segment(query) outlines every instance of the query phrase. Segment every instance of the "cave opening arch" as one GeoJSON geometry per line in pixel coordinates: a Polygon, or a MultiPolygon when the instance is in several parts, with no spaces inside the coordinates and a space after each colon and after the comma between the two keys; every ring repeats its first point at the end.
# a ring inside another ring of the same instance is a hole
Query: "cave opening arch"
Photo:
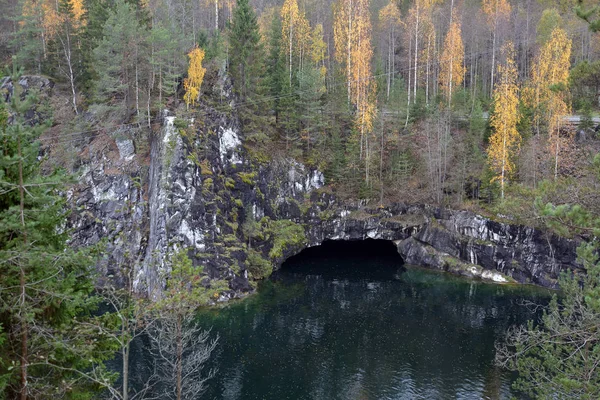
{"type": "Polygon", "coordinates": [[[404,270],[404,260],[398,252],[396,244],[392,240],[372,239],[362,240],[325,240],[319,245],[306,248],[297,254],[286,259],[280,267],[279,271],[297,271],[309,274],[314,273],[329,273],[333,274],[340,273],[344,274],[350,270],[363,276],[386,274],[395,274],[404,270]]]}

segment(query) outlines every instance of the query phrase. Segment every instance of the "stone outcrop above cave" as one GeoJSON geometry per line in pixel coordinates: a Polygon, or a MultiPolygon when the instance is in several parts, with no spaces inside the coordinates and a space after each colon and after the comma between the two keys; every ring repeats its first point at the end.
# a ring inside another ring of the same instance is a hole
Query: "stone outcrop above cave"
{"type": "MultiPolygon", "coordinates": [[[[555,287],[558,276],[562,270],[576,270],[581,268],[576,259],[577,241],[560,237],[552,233],[524,226],[494,221],[471,212],[444,209],[422,205],[418,206],[397,204],[386,208],[351,207],[347,206],[335,211],[330,211],[327,219],[319,222],[317,218],[327,212],[323,210],[312,211],[310,220],[306,222],[309,245],[316,245],[325,240],[340,240],[383,239],[395,241],[399,252],[406,263],[438,269],[462,275],[482,278],[497,282],[509,282],[532,283],[547,287],[555,287]]],[[[329,209],[337,207],[328,195],[317,195],[314,199],[317,204],[329,204],[329,209]]]]}

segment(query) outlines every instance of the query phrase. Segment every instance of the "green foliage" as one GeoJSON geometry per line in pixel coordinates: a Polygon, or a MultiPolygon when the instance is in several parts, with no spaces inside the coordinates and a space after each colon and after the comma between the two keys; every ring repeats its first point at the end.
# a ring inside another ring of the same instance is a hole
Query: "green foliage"
{"type": "Polygon", "coordinates": [[[284,89],[286,86],[287,81],[284,55],[281,50],[282,48],[282,26],[281,19],[277,13],[273,13],[273,18],[271,24],[271,28],[269,32],[269,51],[267,61],[267,71],[269,91],[269,95],[274,97],[273,106],[276,120],[276,124],[279,124],[279,117],[282,110],[285,98],[281,99],[280,96],[284,94],[284,89]]]}
{"type": "Polygon", "coordinates": [[[249,207],[246,209],[244,221],[242,225],[242,232],[247,239],[248,247],[251,248],[252,239],[262,238],[262,234],[260,225],[258,223],[254,218],[252,213],[252,209],[249,207]]]}
{"type": "Polygon", "coordinates": [[[213,183],[213,179],[211,178],[206,178],[203,183],[203,188],[206,190],[212,190],[213,183]]]}
{"type": "Polygon", "coordinates": [[[177,130],[181,131],[181,130],[185,131],[189,126],[189,121],[188,121],[185,119],[179,118],[175,118],[174,122],[173,120],[173,125],[177,130]]]}
{"type": "Polygon", "coordinates": [[[243,182],[249,185],[254,185],[254,180],[256,177],[257,173],[254,171],[250,172],[238,172],[238,175],[243,182]]]}
{"type": "Polygon", "coordinates": [[[231,178],[227,177],[225,181],[225,187],[230,190],[234,189],[235,187],[235,180],[231,178]]]}
{"type": "Polygon", "coordinates": [[[147,54],[143,49],[147,44],[147,33],[144,27],[139,24],[135,8],[123,0],[116,0],[114,11],[110,11],[106,22],[103,28],[103,37],[94,51],[94,68],[98,75],[95,90],[98,101],[113,106],[115,111],[122,117],[134,106],[136,83],[136,68],[140,65],[146,64],[147,60],[143,57],[147,54]]]}
{"type": "MultiPolygon", "coordinates": [[[[64,229],[67,217],[65,199],[58,194],[65,188],[67,177],[58,172],[47,175],[40,174],[38,138],[43,128],[32,124],[25,116],[34,107],[35,99],[29,96],[22,100],[20,85],[16,84],[10,104],[1,105],[0,116],[0,325],[5,333],[0,348],[0,392],[12,399],[23,390],[29,395],[39,391],[47,397],[89,398],[99,390],[99,384],[85,378],[84,372],[93,367],[101,379],[109,382],[115,375],[106,372],[101,362],[113,356],[115,348],[113,343],[95,329],[91,315],[96,309],[98,298],[92,295],[95,280],[93,252],[89,249],[76,250],[66,245],[70,233],[64,229]],[[26,388],[20,387],[20,382],[25,376],[28,382],[26,388]],[[12,116],[12,123],[7,125],[7,113],[12,116]]],[[[12,77],[15,83],[19,78],[16,72],[12,77]]]]}
{"type": "Polygon", "coordinates": [[[264,67],[263,50],[260,40],[260,34],[256,16],[248,0],[237,0],[232,19],[229,27],[230,59],[229,69],[233,82],[234,90],[239,97],[241,101],[256,101],[262,90],[264,67]]]}
{"type": "Polygon", "coordinates": [[[201,292],[200,277],[203,272],[203,268],[193,266],[192,262],[188,256],[186,250],[181,250],[172,256],[170,261],[171,269],[166,287],[166,292],[158,307],[177,308],[182,307],[194,309],[200,304],[201,292]]]}
{"type": "Polygon", "coordinates": [[[275,221],[272,221],[269,226],[268,231],[273,240],[273,246],[269,253],[269,258],[274,259],[281,258],[286,250],[290,248],[297,248],[305,245],[307,241],[304,229],[301,225],[289,220],[279,220],[275,221]]]}
{"type": "Polygon", "coordinates": [[[536,40],[541,47],[549,41],[553,30],[557,28],[562,28],[563,20],[559,13],[555,8],[543,10],[542,16],[538,24],[536,29],[537,33],[536,40]]]}
{"type": "Polygon", "coordinates": [[[576,110],[584,110],[599,107],[598,100],[598,94],[600,91],[600,61],[589,62],[585,60],[576,64],[570,72],[569,81],[570,88],[573,96],[573,105],[576,110]]]}
{"type": "Polygon", "coordinates": [[[248,271],[253,279],[259,280],[266,278],[271,275],[273,268],[271,262],[263,257],[260,253],[253,249],[249,249],[247,255],[248,271]]]}
{"type": "MultiPolygon", "coordinates": [[[[555,295],[538,325],[531,322],[525,327],[513,328],[508,334],[506,343],[498,349],[498,361],[503,365],[519,373],[519,377],[514,386],[519,390],[536,399],[596,399],[600,397],[600,376],[597,372],[597,368],[600,363],[600,343],[597,330],[600,325],[600,264],[598,254],[600,244],[594,239],[578,247],[578,259],[585,269],[585,274],[569,273],[561,274],[559,282],[562,291],[561,296],[555,295]]],[[[600,219],[591,217],[589,213],[578,205],[566,205],[538,204],[540,213],[554,229],[565,226],[576,232],[597,237],[600,232],[600,219]]]]}
{"type": "Polygon", "coordinates": [[[585,2],[582,0],[578,0],[578,6],[575,7],[575,11],[578,16],[589,24],[589,28],[592,32],[596,32],[600,31],[600,18],[597,17],[600,11],[600,5],[595,5],[588,8],[583,3],[585,2]]]}

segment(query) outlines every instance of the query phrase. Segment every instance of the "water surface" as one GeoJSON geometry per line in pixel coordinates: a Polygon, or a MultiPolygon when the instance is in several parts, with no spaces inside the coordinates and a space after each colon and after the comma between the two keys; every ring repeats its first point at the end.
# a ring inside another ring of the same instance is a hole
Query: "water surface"
{"type": "Polygon", "coordinates": [[[203,397],[209,399],[344,399],[502,399],[511,397],[511,376],[493,366],[494,344],[511,325],[523,323],[535,314],[521,303],[526,300],[547,302],[548,292],[520,286],[502,286],[467,280],[419,268],[403,269],[395,251],[381,246],[352,244],[315,250],[290,259],[270,281],[264,283],[253,297],[219,310],[210,310],[199,315],[203,324],[221,337],[211,361],[219,370],[203,397]]]}

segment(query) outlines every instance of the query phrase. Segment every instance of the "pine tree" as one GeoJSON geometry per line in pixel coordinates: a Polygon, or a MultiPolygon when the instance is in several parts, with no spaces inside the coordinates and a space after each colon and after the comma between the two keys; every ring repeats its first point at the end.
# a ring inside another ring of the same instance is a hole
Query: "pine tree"
{"type": "Polygon", "coordinates": [[[210,291],[201,285],[202,267],[194,267],[185,249],[183,249],[173,255],[170,261],[171,269],[165,290],[162,294],[162,299],[153,306],[153,311],[157,318],[157,322],[150,328],[150,336],[152,343],[152,351],[157,359],[157,366],[159,378],[163,383],[162,387],[161,399],[185,400],[198,398],[205,389],[207,380],[214,376],[215,371],[204,371],[205,364],[216,346],[218,338],[210,339],[209,331],[202,330],[194,320],[196,310],[208,302],[210,291]]]}
{"type": "Polygon", "coordinates": [[[103,28],[103,38],[94,50],[94,65],[99,78],[96,82],[96,95],[98,100],[112,107],[120,113],[120,117],[127,117],[129,113],[134,107],[138,115],[140,114],[140,104],[139,99],[141,74],[139,68],[149,65],[145,58],[146,35],[145,28],[140,25],[137,14],[136,9],[122,0],[117,0],[115,10],[110,12],[107,20],[103,28]]]}
{"type": "MultiPolygon", "coordinates": [[[[525,326],[515,327],[508,332],[505,342],[497,346],[497,360],[499,364],[518,373],[519,377],[513,386],[532,398],[539,399],[573,399],[590,400],[600,398],[600,375],[597,370],[600,365],[600,342],[598,338],[598,328],[600,324],[600,260],[598,256],[600,244],[596,238],[600,235],[600,220],[578,205],[561,205],[543,204],[537,199],[536,206],[540,217],[551,227],[564,233],[567,226],[572,233],[594,238],[578,247],[578,261],[585,267],[585,275],[572,272],[564,272],[559,279],[561,295],[555,295],[538,323],[531,321],[525,326]]],[[[596,155],[594,162],[596,169],[600,164],[600,155],[596,155]]]]}
{"type": "Polygon", "coordinates": [[[269,51],[267,59],[267,79],[269,91],[269,95],[274,98],[273,105],[275,116],[275,122],[279,126],[280,117],[283,107],[281,96],[283,95],[286,84],[286,76],[284,55],[281,50],[282,46],[282,26],[280,17],[274,12],[269,33],[269,51]]]}

